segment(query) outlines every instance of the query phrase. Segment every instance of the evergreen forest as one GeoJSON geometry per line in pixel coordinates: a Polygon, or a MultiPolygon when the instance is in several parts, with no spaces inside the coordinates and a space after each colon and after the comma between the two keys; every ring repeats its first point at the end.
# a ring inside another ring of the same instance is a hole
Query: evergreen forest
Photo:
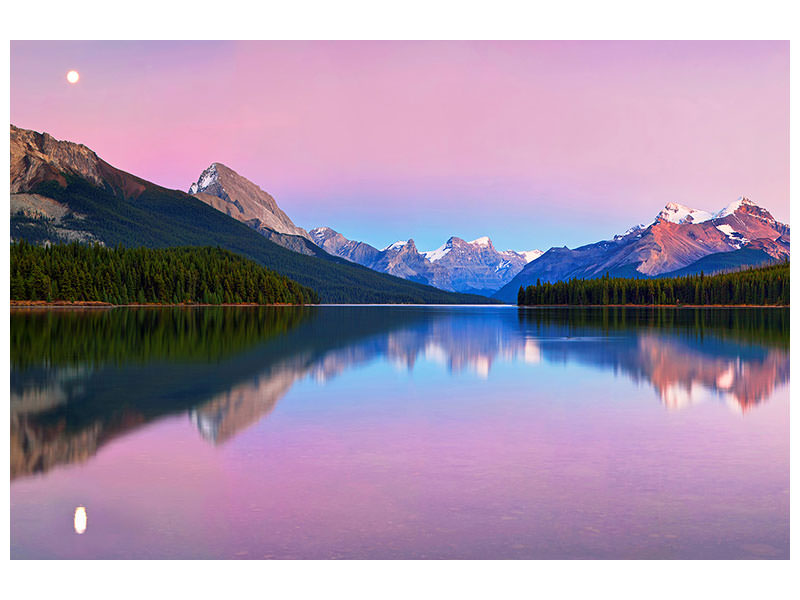
{"type": "Polygon", "coordinates": [[[789,305],[789,261],[781,263],[706,276],[702,273],[672,278],[612,278],[607,275],[594,279],[574,279],[550,283],[537,280],[535,285],[518,288],[517,305],[743,305],[789,305]]]}

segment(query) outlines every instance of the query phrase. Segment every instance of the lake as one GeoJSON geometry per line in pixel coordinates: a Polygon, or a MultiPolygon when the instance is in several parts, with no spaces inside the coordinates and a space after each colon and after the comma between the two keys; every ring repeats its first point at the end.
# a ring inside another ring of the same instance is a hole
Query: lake
{"type": "Polygon", "coordinates": [[[11,442],[10,533],[12,558],[479,559],[789,559],[789,309],[521,308],[505,306],[321,306],[317,307],[219,308],[11,309],[11,442]]]}

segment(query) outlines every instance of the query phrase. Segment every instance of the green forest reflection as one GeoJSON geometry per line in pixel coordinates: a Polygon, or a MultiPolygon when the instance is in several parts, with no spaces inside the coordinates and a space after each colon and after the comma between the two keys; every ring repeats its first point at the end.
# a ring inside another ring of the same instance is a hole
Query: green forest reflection
{"type": "Polygon", "coordinates": [[[36,365],[54,366],[115,364],[160,360],[183,361],[214,361],[236,354],[266,340],[286,333],[312,314],[315,307],[219,307],[80,309],[12,309],[10,330],[12,367],[19,368],[36,365]]]}
{"type": "Polygon", "coordinates": [[[750,343],[789,350],[789,308],[685,308],[641,307],[586,307],[542,308],[530,307],[517,310],[520,323],[539,326],[560,326],[566,333],[589,330],[595,335],[626,331],[648,331],[674,334],[701,340],[709,336],[740,343],[750,343]]]}

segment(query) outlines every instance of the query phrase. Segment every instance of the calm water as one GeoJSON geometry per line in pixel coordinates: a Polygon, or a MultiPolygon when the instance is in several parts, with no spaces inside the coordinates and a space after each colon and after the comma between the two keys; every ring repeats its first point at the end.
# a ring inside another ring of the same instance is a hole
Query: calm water
{"type": "Polygon", "coordinates": [[[520,309],[509,307],[286,307],[11,311],[11,557],[20,558],[789,558],[789,321],[788,310],[520,309]]]}

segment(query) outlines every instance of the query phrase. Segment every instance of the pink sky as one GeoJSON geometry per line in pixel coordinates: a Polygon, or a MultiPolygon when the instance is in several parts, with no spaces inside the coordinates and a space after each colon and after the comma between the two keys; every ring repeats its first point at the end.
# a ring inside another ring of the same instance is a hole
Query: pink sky
{"type": "Polygon", "coordinates": [[[714,211],[745,194],[786,223],[789,219],[789,43],[783,42],[11,42],[11,123],[86,144],[111,164],[162,185],[185,190],[212,161],[224,163],[274,195],[282,208],[302,227],[329,225],[350,237],[380,246],[412,236],[421,249],[434,249],[452,235],[470,239],[488,234],[499,248],[524,249],[583,244],[607,238],[638,222],[649,222],[665,203],[672,201],[714,211]],[[81,82],[70,86],[64,76],[70,68],[80,71],[81,82]]]}

